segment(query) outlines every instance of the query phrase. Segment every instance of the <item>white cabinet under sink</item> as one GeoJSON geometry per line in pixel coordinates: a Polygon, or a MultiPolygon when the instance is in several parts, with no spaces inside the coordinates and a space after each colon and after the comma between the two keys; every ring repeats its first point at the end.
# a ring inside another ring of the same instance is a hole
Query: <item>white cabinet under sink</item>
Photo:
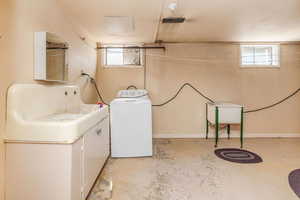
{"type": "Polygon", "coordinates": [[[81,103],[80,94],[80,89],[76,86],[65,85],[53,86],[46,86],[34,84],[19,84],[11,87],[8,93],[7,126],[5,138],[5,149],[6,147],[5,164],[5,200],[19,200],[23,199],[34,200],[85,200],[110,153],[109,120],[109,113],[107,105],[100,109],[98,105],[89,105],[81,103]]]}
{"type": "Polygon", "coordinates": [[[108,116],[89,130],[73,144],[50,144],[6,143],[6,200],[18,200],[22,199],[39,200],[82,200],[86,198],[94,183],[98,175],[109,155],[109,120],[108,116]]]}
{"type": "Polygon", "coordinates": [[[84,136],[84,156],[83,154],[84,160],[83,164],[84,174],[84,186],[83,191],[84,195],[86,197],[94,183],[95,179],[95,175],[97,175],[104,164],[109,154],[109,119],[105,118],[102,122],[98,124],[92,129],[84,136]]]}

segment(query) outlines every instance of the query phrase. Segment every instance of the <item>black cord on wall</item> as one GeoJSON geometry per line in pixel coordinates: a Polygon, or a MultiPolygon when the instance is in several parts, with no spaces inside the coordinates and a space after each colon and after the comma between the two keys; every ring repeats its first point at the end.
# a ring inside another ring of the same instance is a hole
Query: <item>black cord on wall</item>
{"type": "Polygon", "coordinates": [[[214,103],[214,101],[210,98],[206,96],[196,88],[189,83],[184,83],[176,93],[175,95],[166,101],[160,104],[155,104],[152,106],[159,106],[157,107],[163,106],[173,101],[181,92],[184,88],[184,87],[188,86],[190,87],[201,96],[209,101],[209,102],[214,103]]]}
{"type": "MultiPolygon", "coordinates": [[[[185,86],[189,86],[190,87],[195,91],[201,96],[209,101],[209,102],[213,103],[216,101],[214,101],[210,98],[209,98],[202,93],[197,89],[195,87],[188,83],[186,83],[182,85],[175,95],[163,103],[155,105],[152,106],[163,106],[173,101],[179,94],[183,89],[185,86]]],[[[298,88],[298,89],[286,97],[275,103],[261,108],[251,110],[247,110],[243,112],[246,113],[251,113],[260,111],[264,110],[269,109],[278,105],[286,101],[294,96],[299,92],[300,92],[300,88],[298,88]]]]}
{"type": "Polygon", "coordinates": [[[246,113],[251,113],[260,111],[268,109],[276,106],[286,101],[294,96],[299,92],[300,92],[300,88],[298,88],[298,89],[286,97],[275,103],[261,108],[251,110],[245,111],[243,112],[246,113]]]}
{"type": "MultiPolygon", "coordinates": [[[[189,83],[184,83],[179,89],[174,96],[173,96],[164,102],[160,104],[155,104],[151,106],[157,107],[161,107],[166,105],[175,100],[177,96],[181,93],[184,88],[188,86],[189,87],[193,89],[196,93],[205,99],[212,103],[215,103],[215,101],[205,95],[199,90],[189,83]]],[[[299,88],[286,97],[270,105],[256,109],[243,111],[245,112],[243,113],[252,113],[264,110],[269,109],[278,105],[288,100],[293,97],[300,92],[300,88],[299,88]]],[[[100,100],[105,104],[108,105],[104,100],[99,90],[96,82],[94,78],[92,78],[89,74],[85,73],[80,74],[83,76],[88,76],[95,88],[100,100]]],[[[137,87],[133,85],[131,85],[126,88],[128,89],[132,88],[137,89],[137,87]]]]}
{"type": "Polygon", "coordinates": [[[95,79],[88,74],[86,73],[81,73],[81,76],[87,76],[91,81],[91,82],[94,86],[100,100],[100,101],[106,105],[110,105],[106,103],[103,98],[100,92],[100,90],[99,90],[96,82],[95,79]]]}

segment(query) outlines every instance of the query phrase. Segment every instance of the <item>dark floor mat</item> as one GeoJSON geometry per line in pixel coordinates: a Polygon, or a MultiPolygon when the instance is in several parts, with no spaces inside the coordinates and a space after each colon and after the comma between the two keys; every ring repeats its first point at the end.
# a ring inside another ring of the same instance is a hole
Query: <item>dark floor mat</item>
{"type": "Polygon", "coordinates": [[[261,157],[258,155],[252,152],[246,150],[240,149],[229,148],[226,148],[222,149],[217,149],[215,150],[215,154],[220,158],[231,162],[240,163],[245,163],[243,164],[252,163],[259,163],[263,161],[261,157]]]}
{"type": "Polygon", "coordinates": [[[289,174],[289,178],[288,176],[290,186],[292,189],[300,199],[300,169],[297,169],[293,171],[289,174]]]}

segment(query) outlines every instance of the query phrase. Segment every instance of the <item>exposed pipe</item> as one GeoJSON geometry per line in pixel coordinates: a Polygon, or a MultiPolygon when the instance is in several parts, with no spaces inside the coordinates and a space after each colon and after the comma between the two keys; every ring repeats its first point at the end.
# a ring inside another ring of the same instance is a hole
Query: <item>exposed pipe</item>
{"type": "Polygon", "coordinates": [[[124,49],[161,49],[165,50],[166,48],[163,46],[141,46],[143,47],[139,46],[135,46],[121,47],[112,46],[114,47],[105,46],[107,47],[97,47],[97,49],[109,49],[107,48],[112,49],[121,49],[119,48],[124,49]]]}

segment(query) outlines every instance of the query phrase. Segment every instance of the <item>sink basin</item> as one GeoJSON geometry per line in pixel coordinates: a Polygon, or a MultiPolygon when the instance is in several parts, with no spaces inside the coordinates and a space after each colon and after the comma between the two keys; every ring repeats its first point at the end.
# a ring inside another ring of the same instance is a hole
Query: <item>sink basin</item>
{"type": "Polygon", "coordinates": [[[62,85],[58,86],[48,86],[36,84],[16,84],[11,86],[8,92],[7,111],[7,126],[5,138],[6,142],[15,141],[13,142],[24,141],[47,143],[73,143],[95,125],[108,117],[108,107],[99,108],[99,105],[89,104],[85,104],[81,101],[79,88],[76,86],[66,86],[62,85]]]}
{"type": "Polygon", "coordinates": [[[79,110],[68,113],[66,112],[60,113],[56,113],[45,116],[37,120],[44,121],[58,121],[56,122],[63,121],[69,121],[76,120],[85,116],[86,115],[90,114],[95,111],[97,111],[100,109],[98,105],[92,105],[82,104],[79,108],[79,110]]]}
{"type": "Polygon", "coordinates": [[[68,121],[75,120],[83,116],[83,114],[78,114],[66,113],[63,113],[59,114],[54,114],[47,116],[41,120],[50,121],[68,121]]]}

